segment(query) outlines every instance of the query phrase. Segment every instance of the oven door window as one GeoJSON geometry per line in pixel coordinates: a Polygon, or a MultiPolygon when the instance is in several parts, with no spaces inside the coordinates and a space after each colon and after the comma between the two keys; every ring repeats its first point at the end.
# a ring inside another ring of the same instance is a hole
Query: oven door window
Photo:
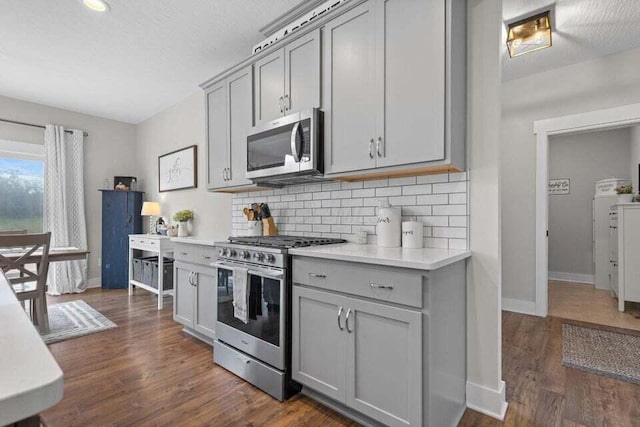
{"type": "Polygon", "coordinates": [[[301,161],[309,161],[310,155],[310,133],[311,119],[305,119],[303,121],[286,125],[254,135],[247,137],[247,172],[282,167],[293,167],[301,161]],[[294,143],[292,145],[292,136],[294,143]]]}
{"type": "Polygon", "coordinates": [[[280,325],[282,297],[282,281],[272,278],[249,274],[247,282],[249,295],[248,315],[249,319],[247,324],[234,317],[233,296],[233,270],[218,268],[218,321],[276,346],[280,346],[280,325]]]}

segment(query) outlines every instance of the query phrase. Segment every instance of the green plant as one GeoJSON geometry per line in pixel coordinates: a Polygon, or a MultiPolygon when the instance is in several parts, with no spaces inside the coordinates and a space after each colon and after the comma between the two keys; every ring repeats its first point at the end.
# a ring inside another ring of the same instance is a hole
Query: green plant
{"type": "Polygon", "coordinates": [[[616,190],[617,194],[632,194],[633,192],[633,190],[632,185],[622,185],[624,186],[617,187],[616,190]]]}
{"type": "Polygon", "coordinates": [[[191,210],[180,210],[174,214],[173,219],[174,221],[181,222],[189,221],[189,220],[193,219],[193,211],[191,210]]]}

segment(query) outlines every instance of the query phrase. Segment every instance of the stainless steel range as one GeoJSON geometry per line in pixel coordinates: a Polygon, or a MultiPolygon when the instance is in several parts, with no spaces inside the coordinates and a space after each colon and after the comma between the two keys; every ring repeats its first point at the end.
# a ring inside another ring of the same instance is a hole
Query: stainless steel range
{"type": "Polygon", "coordinates": [[[291,257],[287,254],[290,248],[340,243],[345,243],[343,239],[311,238],[292,236],[263,236],[259,237],[230,237],[229,241],[216,243],[217,258],[213,265],[217,268],[218,304],[216,338],[214,345],[214,362],[241,377],[281,401],[286,399],[299,390],[299,386],[291,380],[291,294],[292,290],[291,271],[291,257]],[[234,283],[236,288],[234,297],[234,283]]]}

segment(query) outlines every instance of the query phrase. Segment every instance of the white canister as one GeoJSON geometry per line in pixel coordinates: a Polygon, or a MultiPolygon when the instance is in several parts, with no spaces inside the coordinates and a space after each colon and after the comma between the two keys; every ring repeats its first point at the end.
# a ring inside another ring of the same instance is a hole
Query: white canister
{"type": "Polygon", "coordinates": [[[377,224],[377,245],[384,247],[401,247],[401,208],[397,207],[381,207],[378,209],[377,224]]]}
{"type": "Polygon", "coordinates": [[[405,248],[415,249],[423,247],[423,235],[424,227],[423,223],[415,221],[406,221],[402,223],[402,247],[405,248]]]}
{"type": "Polygon", "coordinates": [[[263,226],[262,221],[248,221],[247,226],[247,235],[250,236],[262,236],[263,234],[263,226]]]}

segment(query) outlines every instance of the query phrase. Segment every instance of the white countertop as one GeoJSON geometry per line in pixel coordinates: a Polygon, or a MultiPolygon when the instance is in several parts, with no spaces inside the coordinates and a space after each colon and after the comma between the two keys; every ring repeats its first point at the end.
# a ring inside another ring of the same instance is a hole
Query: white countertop
{"type": "Polygon", "coordinates": [[[350,243],[338,244],[289,249],[289,253],[294,255],[346,261],[424,270],[434,270],[465,259],[471,256],[471,252],[464,250],[426,248],[418,249],[396,248],[386,248],[373,245],[361,245],[350,243]]]}
{"type": "Polygon", "coordinates": [[[0,273],[0,426],[11,424],[39,413],[57,404],[63,398],[63,372],[51,354],[15,296],[2,272],[0,273]]]}
{"type": "Polygon", "coordinates": [[[228,236],[217,236],[219,237],[213,236],[191,236],[187,237],[173,237],[170,239],[174,242],[179,243],[193,244],[210,246],[214,246],[215,243],[227,241],[228,236]]]}

